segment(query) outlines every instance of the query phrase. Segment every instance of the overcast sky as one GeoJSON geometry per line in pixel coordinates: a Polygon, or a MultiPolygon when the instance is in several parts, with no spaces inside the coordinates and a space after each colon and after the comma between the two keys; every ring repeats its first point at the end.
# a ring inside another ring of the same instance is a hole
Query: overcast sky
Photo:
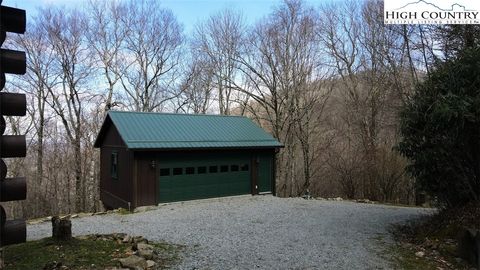
{"type": "MultiPolygon", "coordinates": [[[[203,20],[209,16],[223,9],[228,8],[241,11],[246,19],[247,23],[252,23],[271,12],[271,8],[282,2],[282,0],[162,0],[163,6],[171,10],[176,15],[179,22],[183,24],[187,33],[191,30],[196,22],[203,20]]],[[[80,7],[88,2],[87,0],[3,0],[2,5],[20,8],[26,10],[28,16],[35,15],[37,7],[52,5],[57,6],[80,7]]],[[[322,2],[330,1],[332,0],[306,0],[307,3],[316,7],[322,2]]]]}

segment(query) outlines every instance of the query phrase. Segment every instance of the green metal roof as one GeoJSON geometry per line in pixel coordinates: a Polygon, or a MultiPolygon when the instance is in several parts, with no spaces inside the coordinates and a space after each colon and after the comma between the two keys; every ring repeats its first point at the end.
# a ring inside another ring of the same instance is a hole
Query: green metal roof
{"type": "MultiPolygon", "coordinates": [[[[110,118],[127,147],[131,149],[177,149],[200,148],[272,148],[283,147],[283,145],[248,118],[241,116],[205,115],[157,113],[132,112],[109,111],[107,117],[110,118]]],[[[95,146],[99,147],[99,140],[102,132],[101,130],[95,146]]]]}

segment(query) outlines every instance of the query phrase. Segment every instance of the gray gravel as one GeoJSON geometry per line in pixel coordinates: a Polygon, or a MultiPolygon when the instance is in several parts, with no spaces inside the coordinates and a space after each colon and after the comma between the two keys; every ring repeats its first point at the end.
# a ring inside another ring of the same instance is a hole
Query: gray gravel
{"type": "MultiPolygon", "coordinates": [[[[388,230],[390,224],[402,222],[432,212],[425,209],[363,204],[344,201],[339,202],[335,201],[307,200],[296,198],[285,199],[269,196],[244,196],[237,197],[169,204],[148,212],[125,215],[112,214],[72,219],[73,235],[97,233],[123,232],[133,235],[142,235],[151,240],[162,240],[187,246],[183,259],[177,269],[388,269],[392,266],[381,254],[387,243],[391,241],[388,230]]],[[[51,232],[51,225],[47,223],[28,226],[28,239],[36,239],[49,236],[51,232]]]]}

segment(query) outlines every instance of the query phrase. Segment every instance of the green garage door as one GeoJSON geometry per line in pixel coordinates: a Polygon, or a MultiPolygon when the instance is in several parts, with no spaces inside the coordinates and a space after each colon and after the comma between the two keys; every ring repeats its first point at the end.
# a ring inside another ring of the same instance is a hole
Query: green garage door
{"type": "Polygon", "coordinates": [[[247,194],[251,194],[250,173],[250,155],[246,154],[225,154],[206,154],[199,156],[192,156],[186,155],[167,158],[159,160],[159,163],[158,196],[158,202],[168,202],[207,198],[247,194]]]}

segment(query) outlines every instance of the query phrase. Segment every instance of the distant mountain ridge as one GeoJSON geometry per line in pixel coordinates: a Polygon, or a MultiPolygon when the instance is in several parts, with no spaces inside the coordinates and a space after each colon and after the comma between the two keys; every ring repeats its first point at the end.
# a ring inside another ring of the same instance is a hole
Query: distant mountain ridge
{"type": "Polygon", "coordinates": [[[419,1],[412,2],[405,5],[399,8],[395,9],[396,10],[400,10],[405,8],[411,5],[415,5],[420,4],[422,3],[433,7],[441,11],[454,11],[454,7],[456,6],[460,8],[463,8],[463,11],[474,11],[472,10],[466,9],[466,7],[457,3],[455,3],[451,5],[451,9],[445,9],[441,8],[434,4],[426,1],[424,0],[417,0],[419,1]]]}

